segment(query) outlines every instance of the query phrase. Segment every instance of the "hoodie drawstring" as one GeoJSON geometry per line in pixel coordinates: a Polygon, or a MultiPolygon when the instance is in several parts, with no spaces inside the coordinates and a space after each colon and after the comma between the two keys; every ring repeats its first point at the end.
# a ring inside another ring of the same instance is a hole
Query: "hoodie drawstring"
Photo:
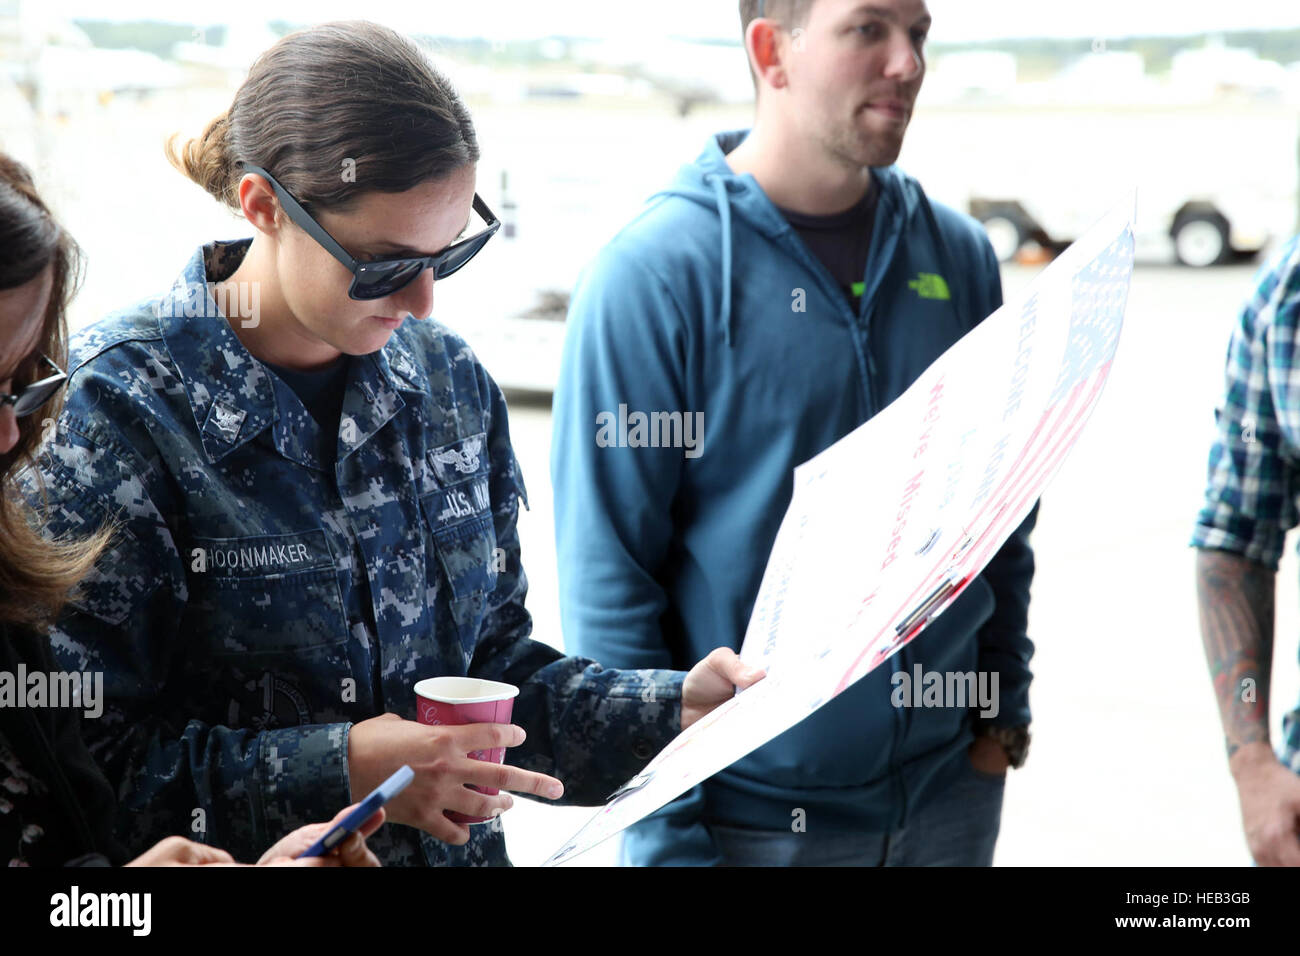
{"type": "MultiPolygon", "coordinates": [[[[954,267],[954,261],[942,231],[938,224],[930,203],[923,190],[915,190],[920,196],[920,204],[929,224],[932,234],[936,237],[943,270],[941,274],[946,280],[954,309],[959,319],[965,314],[958,297],[961,284],[954,267]]],[[[977,316],[969,321],[976,322],[982,320],[985,316],[977,316]]]]}
{"type": "Polygon", "coordinates": [[[716,199],[721,225],[721,284],[722,288],[719,312],[724,331],[724,339],[728,346],[732,346],[731,317],[732,279],[732,230],[730,201],[726,181],[720,176],[710,173],[705,176],[706,181],[711,181],[716,199]]]}

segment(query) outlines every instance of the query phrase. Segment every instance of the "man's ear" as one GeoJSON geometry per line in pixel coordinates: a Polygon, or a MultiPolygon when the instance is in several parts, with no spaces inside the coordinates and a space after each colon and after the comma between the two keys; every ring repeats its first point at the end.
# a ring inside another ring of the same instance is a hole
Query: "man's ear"
{"type": "Polygon", "coordinates": [[[784,32],[775,25],[775,21],[758,17],[750,23],[746,31],[745,43],[751,66],[762,85],[783,89],[787,83],[784,59],[788,53],[788,46],[784,32]]]}
{"type": "Polygon", "coordinates": [[[270,184],[260,175],[249,173],[244,175],[239,187],[239,199],[241,210],[252,226],[264,234],[273,235],[278,232],[280,221],[277,217],[280,208],[270,184]]]}

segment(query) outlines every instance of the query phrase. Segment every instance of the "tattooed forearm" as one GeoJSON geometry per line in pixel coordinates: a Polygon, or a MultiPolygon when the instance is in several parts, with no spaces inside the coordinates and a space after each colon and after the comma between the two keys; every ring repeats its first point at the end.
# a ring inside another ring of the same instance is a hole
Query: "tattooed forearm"
{"type": "Polygon", "coordinates": [[[1197,591],[1203,643],[1219,707],[1229,759],[1242,745],[1258,742],[1268,743],[1269,684],[1273,642],[1275,574],[1270,569],[1231,552],[1201,549],[1197,557],[1197,591]]]}

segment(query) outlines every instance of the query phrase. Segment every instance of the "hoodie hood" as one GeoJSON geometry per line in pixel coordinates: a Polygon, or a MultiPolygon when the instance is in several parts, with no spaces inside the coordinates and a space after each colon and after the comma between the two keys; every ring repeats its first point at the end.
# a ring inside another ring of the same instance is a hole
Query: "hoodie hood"
{"type": "MultiPolygon", "coordinates": [[[[745,139],[750,130],[738,130],[715,134],[694,162],[681,167],[670,187],[651,196],[651,203],[676,196],[717,210],[721,228],[721,259],[719,316],[727,344],[732,346],[733,226],[736,219],[780,246],[798,240],[797,233],[767,196],[751,173],[735,174],[725,157],[745,139]]],[[[948,275],[954,275],[952,255],[927,197],[916,181],[893,165],[871,168],[879,194],[863,301],[871,301],[884,272],[873,264],[891,261],[900,238],[907,235],[916,216],[922,216],[935,241],[948,275]]],[[[954,302],[959,309],[964,303],[954,302]]]]}

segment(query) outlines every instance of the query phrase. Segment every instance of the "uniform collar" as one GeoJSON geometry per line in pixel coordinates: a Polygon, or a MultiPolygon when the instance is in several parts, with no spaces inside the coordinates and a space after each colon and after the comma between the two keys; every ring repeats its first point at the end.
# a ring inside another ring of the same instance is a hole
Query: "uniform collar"
{"type": "Polygon", "coordinates": [[[187,394],[205,452],[214,462],[254,437],[278,418],[271,376],[237,338],[206,284],[229,277],[243,257],[252,239],[205,244],[196,251],[169,290],[159,300],[156,307],[164,341],[187,394]]]}
{"type": "MultiPolygon", "coordinates": [[[[198,248],[172,286],[158,301],[156,308],[163,338],[187,393],[205,452],[214,463],[281,419],[270,373],[240,342],[207,285],[228,278],[242,261],[252,239],[212,242],[198,248]]],[[[381,351],[354,359],[343,410],[344,423],[351,417],[352,425],[340,431],[339,459],[354,451],[405,405],[398,391],[428,392],[411,351],[398,330],[381,351]]],[[[287,429],[277,428],[273,434],[277,449],[287,457],[299,461],[301,450],[287,429]]]]}
{"type": "Polygon", "coordinates": [[[390,337],[388,343],[380,350],[372,355],[380,373],[394,389],[428,394],[429,390],[421,375],[413,353],[405,338],[408,324],[419,320],[408,318],[401,328],[390,337]]]}

